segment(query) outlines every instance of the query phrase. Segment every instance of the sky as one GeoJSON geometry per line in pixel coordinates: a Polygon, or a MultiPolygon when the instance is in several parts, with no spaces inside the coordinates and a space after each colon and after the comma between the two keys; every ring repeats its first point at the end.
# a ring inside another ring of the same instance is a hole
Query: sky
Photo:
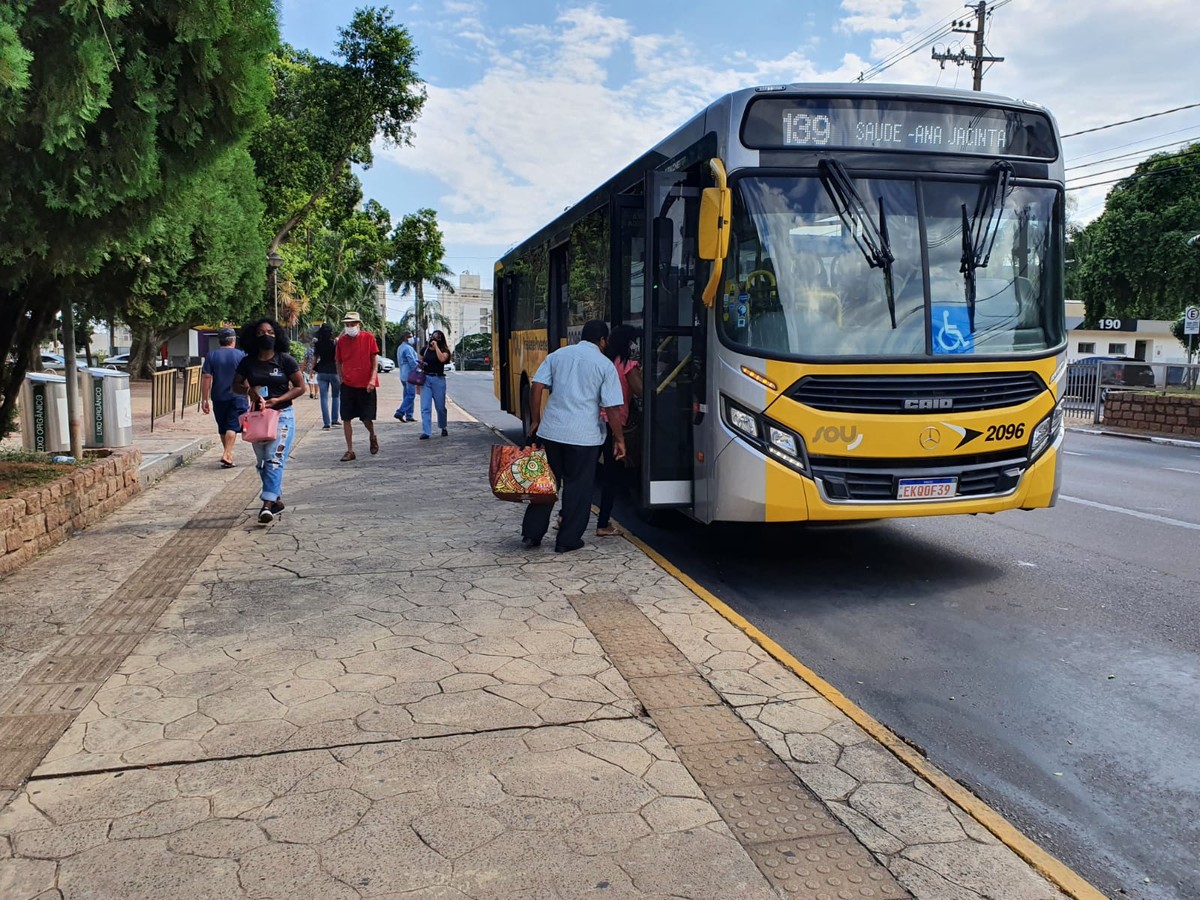
{"type": "MultiPolygon", "coordinates": [[[[437,210],[451,271],[478,273],[487,288],[495,260],[725,92],[762,84],[850,81],[954,18],[973,19],[973,11],[950,0],[725,0],[614,0],[593,3],[539,0],[402,0],[390,6],[420,52],[416,67],[429,96],[409,147],[376,146],[375,165],[361,173],[365,194],[386,206],[395,220],[424,206],[437,210]]],[[[1189,0],[997,0],[988,21],[987,52],[1006,58],[986,71],[983,90],[1037,102],[1053,112],[1063,135],[1200,102],[1200,20],[1189,0]]],[[[1151,148],[1176,149],[1200,137],[1200,107],[1064,139],[1073,217],[1082,224],[1101,214],[1109,186],[1083,187],[1126,175],[1151,148]]],[[[283,39],[331,58],[338,28],[348,23],[356,4],[335,0],[281,0],[283,39]]],[[[971,87],[971,69],[930,60],[930,50],[973,50],[971,35],[952,33],[900,59],[868,82],[971,87]]],[[[405,303],[389,303],[389,316],[405,303]]]]}

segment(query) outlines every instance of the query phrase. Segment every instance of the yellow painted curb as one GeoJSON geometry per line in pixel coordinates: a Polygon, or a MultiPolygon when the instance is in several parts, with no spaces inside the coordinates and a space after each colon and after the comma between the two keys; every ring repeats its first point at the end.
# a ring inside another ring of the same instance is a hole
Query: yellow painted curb
{"type": "Polygon", "coordinates": [[[791,670],[915,772],[976,821],[1068,896],[1080,900],[1105,900],[1105,895],[1064,864],[1027,837],[983,801],[937,768],[882,724],[760,630],[639,538],[623,528],[627,539],[779,662],[791,670]]]}

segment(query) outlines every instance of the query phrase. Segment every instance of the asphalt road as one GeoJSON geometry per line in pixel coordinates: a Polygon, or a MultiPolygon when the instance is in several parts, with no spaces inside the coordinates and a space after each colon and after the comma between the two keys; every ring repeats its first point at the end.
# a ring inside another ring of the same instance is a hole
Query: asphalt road
{"type": "MultiPolygon", "coordinates": [[[[1200,450],[1073,432],[1067,436],[1062,499],[1054,510],[839,526],[699,526],[681,518],[669,528],[649,528],[618,506],[620,521],[898,734],[922,748],[933,761],[1108,895],[1153,899],[1200,897],[1200,513],[1200,450]]],[[[450,395],[472,414],[515,437],[520,422],[498,411],[487,373],[455,373],[450,395]]]]}

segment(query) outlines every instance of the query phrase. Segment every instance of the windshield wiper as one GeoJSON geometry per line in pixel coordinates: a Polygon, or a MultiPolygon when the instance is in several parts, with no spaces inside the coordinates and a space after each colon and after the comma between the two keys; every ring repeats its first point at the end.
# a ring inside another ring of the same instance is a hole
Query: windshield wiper
{"type": "Polygon", "coordinates": [[[878,197],[879,211],[879,226],[872,221],[864,201],[858,193],[846,169],[838,160],[823,158],[820,162],[821,182],[834,204],[836,211],[871,268],[881,268],[883,273],[890,320],[893,330],[897,327],[892,269],[894,257],[891,251],[882,196],[878,197]]]}
{"type": "Polygon", "coordinates": [[[970,332],[975,331],[975,310],[977,290],[975,271],[980,268],[986,268],[999,231],[999,226],[1003,217],[1005,201],[1009,192],[1009,183],[1014,171],[1010,163],[1001,160],[993,166],[994,175],[980,190],[973,216],[968,216],[966,204],[962,204],[962,253],[960,270],[964,277],[970,332]]]}

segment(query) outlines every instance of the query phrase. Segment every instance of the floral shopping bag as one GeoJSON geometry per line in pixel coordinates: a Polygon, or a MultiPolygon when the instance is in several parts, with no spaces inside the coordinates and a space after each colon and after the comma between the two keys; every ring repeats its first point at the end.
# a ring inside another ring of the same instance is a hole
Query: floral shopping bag
{"type": "Polygon", "coordinates": [[[553,504],[557,499],[557,485],[543,449],[528,446],[494,445],[491,449],[491,457],[489,478],[493,493],[499,499],[509,501],[553,504]]]}

